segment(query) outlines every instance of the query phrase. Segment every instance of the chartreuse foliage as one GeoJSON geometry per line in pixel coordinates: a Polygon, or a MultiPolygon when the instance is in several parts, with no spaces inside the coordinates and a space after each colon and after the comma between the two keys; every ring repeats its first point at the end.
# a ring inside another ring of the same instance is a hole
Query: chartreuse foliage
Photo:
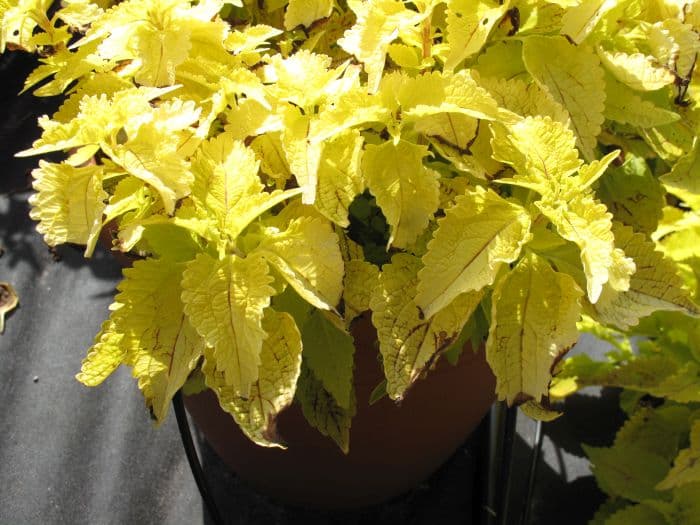
{"type": "MultiPolygon", "coordinates": [[[[27,79],[25,88],[40,96],[66,94],[57,113],[39,119],[42,135],[24,155],[55,154],[35,170],[31,213],[48,244],[77,243],[90,256],[101,231],[109,228],[115,249],[141,259],[126,271],[109,318],[84,361],[79,381],[97,385],[122,363],[132,368],[156,420],[162,421],[174,392],[191,376],[204,381],[253,442],[283,447],[274,417],[296,399],[312,424],[348,451],[351,419],[356,409],[353,375],[354,344],[349,328],[365,311],[376,328],[388,397],[399,401],[450,346],[453,360],[466,340],[478,346],[486,336],[486,357],[497,377],[497,397],[546,419],[551,373],[577,338],[581,317],[611,328],[649,327],[648,316],[662,309],[679,318],[699,311],[681,276],[692,282],[700,235],[699,202],[697,55],[700,6],[688,0],[521,0],[504,2],[449,0],[294,0],[273,2],[193,0],[66,1],[50,12],[47,0],[0,0],[0,47],[38,52],[41,64],[27,79]]],[[[579,360],[563,366],[559,389],[596,381],[642,389],[681,402],[696,401],[698,364],[678,348],[684,341],[638,357],[618,354],[632,366],[618,373],[618,361],[598,365],[579,360]]],[[[685,483],[698,445],[695,437],[662,487],[685,483]]],[[[625,497],[647,497],[654,487],[630,487],[625,497]]],[[[664,514],[669,509],[647,505],[648,511],[664,514]]]]}
{"type": "Polygon", "coordinates": [[[634,260],[637,270],[631,277],[628,290],[616,294],[606,289],[580,326],[613,345],[605,361],[597,362],[585,355],[579,355],[564,361],[550,391],[554,396],[566,396],[587,385],[623,387],[622,406],[630,418],[618,432],[613,446],[608,448],[584,447],[591,461],[599,486],[611,498],[596,514],[593,523],[608,524],[658,523],[662,525],[699,523],[700,489],[700,322],[686,313],[699,294],[698,277],[700,270],[697,240],[700,212],[697,194],[691,189],[695,183],[691,160],[676,163],[670,172],[659,178],[665,190],[681,201],[681,207],[667,206],[652,239],[630,227],[617,224],[613,228],[617,244],[634,260]],[[650,295],[651,288],[659,292],[650,295]]]}

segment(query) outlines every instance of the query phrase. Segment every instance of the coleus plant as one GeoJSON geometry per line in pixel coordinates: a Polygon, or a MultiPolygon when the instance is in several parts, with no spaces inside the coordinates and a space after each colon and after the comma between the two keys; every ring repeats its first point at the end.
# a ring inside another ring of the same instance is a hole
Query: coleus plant
{"type": "Polygon", "coordinates": [[[125,272],[110,315],[84,361],[77,379],[89,386],[100,384],[121,363],[131,367],[155,420],[162,421],[178,388],[204,383],[252,440],[264,446],[284,446],[273,425],[276,414],[296,398],[310,422],[346,450],[354,407],[352,322],[370,310],[387,381],[376,390],[398,401],[444,351],[455,359],[466,340],[485,341],[487,359],[497,378],[497,397],[543,419],[555,415],[547,406],[552,373],[563,354],[576,342],[583,313],[602,324],[627,327],[658,309],[698,313],[673,264],[651,243],[673,184],[697,196],[698,104],[696,59],[699,47],[699,3],[667,0],[417,0],[288,0],[245,1],[135,0],[116,3],[67,0],[53,10],[48,0],[1,0],[2,47],[38,52],[41,64],[25,82],[39,96],[65,94],[65,102],[53,116],[39,119],[42,135],[22,156],[64,152],[61,162],[41,161],[35,171],[31,214],[48,244],[78,243],[90,257],[102,230],[112,230],[113,248],[140,258],[125,272]]]}
{"type": "MultiPolygon", "coordinates": [[[[604,525],[647,523],[663,525],[698,523],[700,516],[700,373],[700,322],[680,312],[657,312],[625,330],[605,327],[589,318],[580,327],[609,342],[612,348],[605,361],[598,362],[585,355],[578,355],[565,361],[550,390],[553,396],[566,396],[585,386],[594,385],[622,387],[621,406],[628,416],[610,448],[583,446],[593,465],[593,470],[600,487],[609,497],[590,523],[604,525]]],[[[675,176],[671,173],[663,177],[669,191],[684,203],[683,207],[667,206],[663,218],[653,237],[660,249],[678,264],[684,283],[697,302],[699,296],[700,254],[697,240],[700,233],[700,200],[672,182],[675,176]]]]}

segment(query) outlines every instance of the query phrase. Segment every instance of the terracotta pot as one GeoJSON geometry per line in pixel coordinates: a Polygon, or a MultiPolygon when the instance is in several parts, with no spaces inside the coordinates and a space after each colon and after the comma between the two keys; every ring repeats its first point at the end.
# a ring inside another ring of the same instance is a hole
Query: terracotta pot
{"type": "Polygon", "coordinates": [[[456,367],[441,359],[434,370],[412,387],[400,407],[386,398],[369,407],[368,401],[371,392],[383,377],[377,358],[376,335],[367,315],[355,324],[353,332],[357,346],[355,380],[357,399],[357,414],[353,420],[350,435],[350,452],[345,456],[332,441],[308,425],[298,406],[294,405],[281,414],[278,421],[279,432],[288,444],[288,450],[270,449],[256,446],[245,437],[228,414],[223,412],[211,390],[185,399],[187,409],[209,443],[225,463],[243,479],[275,498],[289,503],[320,508],[351,508],[382,502],[411,488],[428,477],[453,454],[480,422],[494,400],[495,380],[484,358],[483,349],[476,353],[466,347],[456,367]]]}

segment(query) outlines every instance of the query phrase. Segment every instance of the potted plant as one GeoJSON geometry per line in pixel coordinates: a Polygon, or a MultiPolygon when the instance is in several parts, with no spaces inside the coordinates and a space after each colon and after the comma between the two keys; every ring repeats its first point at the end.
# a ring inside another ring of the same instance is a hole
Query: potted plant
{"type": "MultiPolygon", "coordinates": [[[[46,0],[2,4],[1,46],[38,52],[42,63],[25,82],[39,96],[65,94],[65,101],[55,115],[38,120],[43,134],[23,156],[63,152],[61,161],[41,161],[33,174],[32,216],[48,244],[77,243],[89,257],[106,231],[112,250],[132,256],[108,318],[77,375],[86,386],[98,385],[121,363],[131,367],[155,421],[163,421],[174,392],[208,390],[188,402],[196,421],[216,432],[203,416],[213,395],[248,439],[265,448],[290,447],[271,462],[275,466],[295,448],[284,432],[285,407],[296,402],[311,425],[333,439],[344,453],[363,445],[349,441],[351,421],[369,403],[401,402],[409,425],[389,443],[405,443],[438,421],[459,425],[462,439],[493,399],[490,372],[463,347],[484,348],[499,398],[537,418],[557,417],[549,405],[549,386],[560,359],[577,339],[583,314],[604,324],[631,326],[657,309],[699,313],[669,260],[651,242],[672,184],[695,196],[697,109],[695,62],[699,46],[697,8],[663,2],[460,2],[379,0],[259,2],[204,0],[121,1],[110,7],[85,0],[66,0],[54,11],[46,0]],[[432,381],[437,393],[422,412],[407,412],[437,366],[453,373],[455,385],[432,381]],[[379,362],[383,376],[361,386],[353,374],[379,362]],[[475,420],[464,423],[462,415],[472,407],[475,420]],[[465,380],[469,368],[482,378],[465,380]]],[[[394,468],[381,457],[360,461],[366,482],[394,468]]],[[[408,446],[399,464],[409,467],[434,447],[408,446]]],[[[440,453],[417,476],[427,474],[447,453],[440,453]]],[[[367,449],[377,448],[369,431],[367,449]]],[[[453,433],[446,449],[460,442],[453,433]]]]}

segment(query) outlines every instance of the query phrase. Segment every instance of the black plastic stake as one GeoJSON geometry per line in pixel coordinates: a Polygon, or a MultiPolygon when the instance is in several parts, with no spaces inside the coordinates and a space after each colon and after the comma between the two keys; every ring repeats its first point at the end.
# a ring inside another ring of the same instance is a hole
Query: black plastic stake
{"type": "Polygon", "coordinates": [[[536,426],[530,467],[528,477],[528,481],[524,507],[521,521],[521,525],[528,525],[532,508],[532,501],[538,468],[541,454],[542,444],[542,421],[537,421],[536,426]]]}
{"type": "Polygon", "coordinates": [[[508,510],[511,481],[511,467],[515,434],[515,427],[517,416],[517,408],[513,407],[509,408],[503,403],[497,403],[492,408],[490,418],[487,484],[486,495],[481,506],[482,512],[480,523],[484,525],[508,525],[508,510]]]}
{"type": "Polygon", "coordinates": [[[173,404],[179,431],[185,452],[194,478],[207,511],[215,525],[224,525],[224,523],[205,477],[192,437],[181,393],[179,390],[173,398],[173,404]]]}

